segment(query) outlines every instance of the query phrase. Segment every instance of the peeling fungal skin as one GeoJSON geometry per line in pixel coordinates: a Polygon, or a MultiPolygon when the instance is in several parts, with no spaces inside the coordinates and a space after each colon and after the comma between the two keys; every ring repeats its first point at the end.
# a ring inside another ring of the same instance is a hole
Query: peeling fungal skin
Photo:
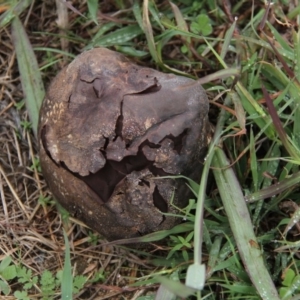
{"type": "Polygon", "coordinates": [[[50,86],[41,108],[39,128],[40,157],[43,173],[51,191],[58,201],[77,218],[110,240],[132,237],[163,229],[169,229],[181,220],[162,213],[176,213],[175,206],[184,207],[188,198],[188,190],[183,181],[159,177],[182,174],[199,181],[201,162],[208,140],[208,100],[203,88],[194,80],[170,74],[165,74],[149,68],[138,66],[119,53],[102,48],[96,48],[80,55],[58,74],[50,86]]]}

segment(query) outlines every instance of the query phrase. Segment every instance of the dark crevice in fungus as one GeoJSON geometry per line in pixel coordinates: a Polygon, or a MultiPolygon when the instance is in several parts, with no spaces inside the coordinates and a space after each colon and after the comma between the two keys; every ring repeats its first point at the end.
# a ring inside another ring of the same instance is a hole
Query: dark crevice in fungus
{"type": "MultiPolygon", "coordinates": [[[[103,90],[103,85],[100,79],[98,78],[96,78],[92,81],[93,85],[93,89],[95,93],[97,98],[101,98],[103,90]]],[[[83,80],[81,81],[85,81],[85,82],[87,81],[83,80]]]]}
{"type": "Polygon", "coordinates": [[[123,121],[124,117],[123,116],[123,99],[120,104],[120,114],[117,119],[115,127],[115,136],[113,140],[114,142],[119,136],[122,140],[123,139],[122,137],[123,121]]]}
{"type": "Polygon", "coordinates": [[[161,144],[164,140],[168,139],[173,141],[173,150],[177,151],[178,154],[182,154],[181,153],[182,148],[185,143],[185,140],[188,133],[188,129],[186,127],[182,133],[177,136],[173,136],[172,134],[165,136],[160,142],[161,144]]]}
{"type": "MultiPolygon", "coordinates": [[[[128,156],[122,159],[120,162],[111,160],[106,160],[104,167],[97,172],[93,174],[92,173],[86,176],[82,176],[77,173],[71,171],[64,162],[60,162],[60,166],[87,184],[99,197],[104,203],[108,201],[112,195],[118,183],[119,183],[129,174],[134,171],[140,171],[147,168],[154,176],[165,176],[172,175],[159,168],[155,167],[153,161],[149,161],[145,156],[142,150],[142,148],[146,145],[152,148],[159,148],[162,146],[151,143],[147,140],[141,144],[138,153],[134,156],[128,156]]],[[[153,200],[154,204],[161,212],[168,212],[168,206],[166,202],[159,192],[156,185],[153,195],[153,200]]],[[[41,133],[42,144],[46,152],[53,162],[55,162],[47,149],[47,145],[45,137],[46,131],[45,125],[41,133]]],[[[150,185],[148,181],[141,179],[140,184],[144,184],[149,187],[150,185]]],[[[106,157],[105,150],[100,152],[106,157]]]]}
{"type": "Polygon", "coordinates": [[[145,186],[150,187],[150,184],[147,180],[141,179],[139,183],[137,183],[141,186],[147,185],[145,186]]]}
{"type": "Polygon", "coordinates": [[[144,90],[138,93],[133,94],[136,95],[140,95],[153,93],[157,92],[161,89],[161,85],[158,82],[156,78],[154,79],[155,83],[151,86],[144,90]]]}
{"type": "MultiPolygon", "coordinates": [[[[90,174],[87,176],[81,176],[78,174],[73,174],[82,180],[100,197],[103,202],[107,202],[110,198],[113,193],[116,186],[120,182],[129,174],[134,171],[140,171],[144,169],[148,169],[154,176],[164,176],[171,175],[161,169],[154,166],[154,162],[147,159],[142,151],[143,146],[148,145],[150,148],[153,144],[146,141],[140,146],[138,153],[134,156],[128,156],[122,159],[120,162],[111,160],[107,160],[105,166],[100,170],[94,174],[90,174]]],[[[155,193],[154,197],[154,203],[159,209],[163,206],[164,210],[167,205],[164,200],[159,193],[155,193]],[[164,203],[160,205],[157,203],[163,201],[164,203]]],[[[101,153],[105,156],[104,152],[101,153]]]]}
{"type": "Polygon", "coordinates": [[[122,114],[117,118],[115,131],[116,135],[114,139],[114,142],[118,136],[122,138],[122,134],[123,122],[123,118],[124,118],[122,114]]]}
{"type": "MultiPolygon", "coordinates": [[[[144,146],[148,146],[152,149],[157,149],[162,146],[150,142],[147,140],[140,145],[138,153],[134,156],[128,156],[122,159],[120,162],[111,160],[106,160],[106,163],[102,169],[92,175],[92,173],[87,176],[82,176],[70,170],[69,169],[64,162],[60,162],[60,167],[62,167],[87,184],[99,197],[104,203],[108,201],[112,195],[116,186],[120,182],[129,174],[134,171],[140,171],[147,168],[155,176],[163,176],[172,175],[159,168],[155,167],[153,161],[149,161],[145,156],[142,150],[144,146]]],[[[153,203],[161,212],[168,212],[168,206],[166,202],[159,192],[159,191],[156,185],[153,195],[153,203]]],[[[162,141],[167,138],[171,139],[176,147],[182,147],[181,142],[187,130],[183,130],[185,131],[176,137],[170,135],[166,136],[162,141]]],[[[53,162],[57,164],[53,159],[47,147],[46,132],[46,126],[44,126],[41,131],[41,136],[42,144],[46,152],[53,162]]],[[[142,186],[145,185],[149,187],[150,183],[142,178],[138,184],[142,186]]],[[[106,142],[103,148],[106,149],[109,143],[109,139],[105,138],[106,142]]],[[[105,150],[100,150],[104,157],[106,158],[106,154],[105,150]]],[[[117,124],[116,127],[121,126],[117,124]]]]}
{"type": "Polygon", "coordinates": [[[100,151],[103,150],[101,151],[106,150],[107,147],[109,143],[109,138],[105,138],[104,136],[105,142],[103,148],[100,149],[100,151]]]}
{"type": "Polygon", "coordinates": [[[165,213],[168,212],[168,206],[164,199],[159,192],[158,187],[156,186],[153,193],[153,198],[154,204],[160,211],[165,213]]]}
{"type": "Polygon", "coordinates": [[[70,94],[68,98],[67,104],[67,108],[69,108],[71,100],[71,98],[72,94],[70,94]]]}

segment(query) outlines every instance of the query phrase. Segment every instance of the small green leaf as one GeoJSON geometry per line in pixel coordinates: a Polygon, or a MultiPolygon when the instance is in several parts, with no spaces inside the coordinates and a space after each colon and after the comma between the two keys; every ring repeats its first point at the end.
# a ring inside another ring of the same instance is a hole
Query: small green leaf
{"type": "Polygon", "coordinates": [[[20,266],[16,268],[17,270],[17,272],[18,282],[23,284],[23,289],[30,289],[32,286],[33,285],[32,280],[32,270],[30,269],[28,269],[24,266],[20,266]]]}
{"type": "Polygon", "coordinates": [[[180,47],[182,53],[185,54],[188,52],[188,49],[186,45],[182,45],[181,48],[180,47]]]}
{"type": "Polygon", "coordinates": [[[14,294],[15,297],[20,300],[30,300],[30,297],[29,299],[27,291],[16,291],[14,294]]]}
{"type": "Polygon", "coordinates": [[[295,277],[292,284],[294,289],[297,290],[299,290],[300,286],[300,275],[299,275],[295,276],[295,277]]]}
{"type": "Polygon", "coordinates": [[[16,106],[17,110],[21,110],[24,106],[25,104],[25,100],[24,99],[20,101],[15,103],[15,108],[16,106]]]}
{"type": "Polygon", "coordinates": [[[10,288],[9,284],[5,281],[0,279],[0,294],[3,293],[4,295],[8,295],[10,292],[10,288]]]}
{"type": "Polygon", "coordinates": [[[197,20],[192,22],[190,27],[192,32],[198,34],[202,34],[203,36],[207,36],[211,34],[212,32],[212,28],[211,21],[207,15],[201,14],[195,19],[197,20]]]}
{"type": "Polygon", "coordinates": [[[28,283],[24,283],[23,288],[24,290],[28,290],[32,288],[33,287],[33,283],[31,282],[26,282],[28,283]]]}
{"type": "Polygon", "coordinates": [[[11,280],[15,278],[17,276],[16,267],[15,265],[11,265],[7,267],[6,267],[4,271],[2,273],[1,271],[1,276],[6,280],[11,280]]]}
{"type": "Polygon", "coordinates": [[[91,18],[95,23],[96,24],[98,25],[97,17],[98,7],[98,0],[87,0],[88,8],[89,13],[91,18]]]}
{"type": "Polygon", "coordinates": [[[11,257],[9,256],[6,257],[1,261],[0,266],[0,273],[1,275],[3,271],[9,266],[12,261],[11,257]]]}
{"type": "Polygon", "coordinates": [[[51,205],[55,204],[55,202],[52,197],[48,196],[49,197],[45,197],[42,195],[40,195],[38,200],[39,204],[47,206],[45,205],[51,205]]]}
{"type": "Polygon", "coordinates": [[[88,277],[81,275],[79,275],[75,277],[73,283],[74,294],[78,293],[84,286],[85,282],[86,284],[87,278],[88,277]]]}
{"type": "Polygon", "coordinates": [[[285,293],[282,297],[281,299],[288,300],[286,299],[290,299],[291,296],[294,295],[297,290],[299,290],[300,284],[300,275],[298,275],[294,277],[291,283],[288,287],[285,288],[285,293]]]}
{"type": "Polygon", "coordinates": [[[185,250],[183,250],[182,253],[182,255],[185,261],[188,262],[190,259],[188,252],[185,250]]]}
{"type": "Polygon", "coordinates": [[[281,287],[279,290],[279,294],[281,299],[283,299],[288,292],[288,288],[286,287],[281,287]]]}
{"type": "Polygon", "coordinates": [[[178,236],[178,238],[181,244],[184,245],[185,245],[185,240],[182,236],[178,236]]]}
{"type": "Polygon", "coordinates": [[[45,270],[42,274],[41,276],[40,283],[43,296],[49,296],[53,295],[56,287],[55,279],[53,275],[49,270],[45,270]]]}

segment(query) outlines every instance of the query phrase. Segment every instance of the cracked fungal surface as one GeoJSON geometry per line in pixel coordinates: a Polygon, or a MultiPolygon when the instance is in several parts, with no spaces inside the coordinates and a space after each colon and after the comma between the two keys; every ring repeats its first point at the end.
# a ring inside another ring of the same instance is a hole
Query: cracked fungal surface
{"type": "Polygon", "coordinates": [[[121,54],[102,48],[96,48],[80,55],[58,74],[50,86],[41,108],[39,128],[40,158],[44,176],[55,198],[76,217],[110,240],[135,236],[172,227],[181,220],[163,213],[176,213],[175,206],[185,207],[189,192],[183,181],[160,177],[181,174],[199,181],[201,163],[208,138],[208,100],[203,88],[194,80],[171,74],[165,74],[152,69],[136,65],[121,54]]]}

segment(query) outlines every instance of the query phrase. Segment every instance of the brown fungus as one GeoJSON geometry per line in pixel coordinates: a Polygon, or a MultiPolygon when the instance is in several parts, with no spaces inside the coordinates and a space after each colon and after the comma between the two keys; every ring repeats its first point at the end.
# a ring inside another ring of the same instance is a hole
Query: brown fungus
{"type": "Polygon", "coordinates": [[[182,207],[186,205],[189,191],[183,181],[159,177],[163,176],[183,174],[199,181],[202,153],[207,145],[208,127],[208,101],[205,92],[199,83],[191,79],[171,74],[165,74],[152,69],[136,65],[121,54],[102,48],[98,48],[83,53],[59,73],[50,86],[41,108],[39,128],[40,158],[44,176],[55,198],[76,217],[110,240],[137,236],[159,230],[172,228],[180,219],[163,213],[176,214],[175,206],[182,207]]]}

